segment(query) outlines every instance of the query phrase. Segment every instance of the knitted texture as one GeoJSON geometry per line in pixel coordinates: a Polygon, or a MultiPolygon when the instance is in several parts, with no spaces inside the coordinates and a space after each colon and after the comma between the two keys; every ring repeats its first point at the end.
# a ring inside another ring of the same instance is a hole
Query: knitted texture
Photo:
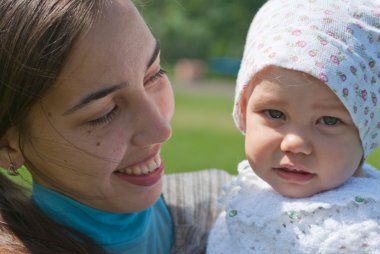
{"type": "Polygon", "coordinates": [[[163,187],[163,195],[171,213],[174,224],[174,233],[175,231],[174,242],[171,252],[173,254],[204,254],[206,248],[208,233],[213,224],[221,211],[217,204],[217,197],[221,196],[222,186],[232,180],[232,176],[222,170],[212,169],[193,172],[170,174],[164,176],[163,187]]]}
{"type": "Polygon", "coordinates": [[[282,196],[273,190],[269,185],[254,174],[247,161],[239,163],[239,174],[226,189],[219,202],[224,207],[224,211],[219,217],[211,232],[207,249],[209,254],[234,253],[258,253],[262,254],[275,253],[293,254],[310,253],[330,254],[349,253],[379,253],[380,247],[380,173],[365,163],[364,170],[366,176],[362,178],[352,177],[342,186],[307,198],[293,199],[282,196]]]}
{"type": "Polygon", "coordinates": [[[251,25],[248,33],[243,57],[237,81],[233,115],[236,125],[242,130],[240,122],[241,118],[241,110],[238,105],[244,89],[258,72],[271,65],[304,72],[316,77],[328,85],[343,103],[348,110],[360,134],[365,158],[380,144],[380,104],[379,100],[380,92],[380,0],[269,0],[257,13],[251,25]]]}

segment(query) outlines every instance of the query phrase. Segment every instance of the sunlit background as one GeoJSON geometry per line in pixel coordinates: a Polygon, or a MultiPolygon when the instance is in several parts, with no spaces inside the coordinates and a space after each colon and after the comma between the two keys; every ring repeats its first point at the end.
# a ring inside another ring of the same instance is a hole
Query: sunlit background
{"type": "MultiPolygon", "coordinates": [[[[165,163],[166,173],[170,173],[215,168],[223,169],[235,175],[238,162],[244,159],[244,149],[243,136],[236,128],[232,119],[232,111],[234,92],[234,84],[239,67],[247,31],[251,21],[258,8],[263,4],[266,0],[236,0],[232,1],[222,0],[134,0],[140,11],[154,34],[161,43],[161,59],[163,68],[168,71],[175,93],[176,109],[172,124],[173,128],[173,136],[163,147],[162,155],[165,163]]],[[[380,147],[367,160],[376,167],[380,169],[380,147]]],[[[26,184],[30,184],[30,176],[23,167],[21,177],[11,178],[26,184]]]]}
{"type": "MultiPolygon", "coordinates": [[[[167,69],[175,92],[176,104],[176,110],[173,121],[173,138],[165,145],[162,153],[166,166],[166,173],[214,168],[224,169],[235,175],[237,163],[244,159],[244,152],[243,137],[235,127],[231,116],[234,92],[234,84],[242,55],[246,34],[251,21],[255,13],[266,0],[236,0],[232,1],[220,0],[136,0],[135,2],[152,31],[161,43],[161,57],[163,67],[167,69]]],[[[368,158],[369,162],[380,168],[380,148],[368,158]]]]}

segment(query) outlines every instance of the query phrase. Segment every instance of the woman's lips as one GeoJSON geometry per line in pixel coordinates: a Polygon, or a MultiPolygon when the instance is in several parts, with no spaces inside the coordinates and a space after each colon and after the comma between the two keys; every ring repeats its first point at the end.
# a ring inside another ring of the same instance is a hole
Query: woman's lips
{"type": "Polygon", "coordinates": [[[126,181],[136,185],[149,186],[154,184],[159,181],[163,173],[164,166],[163,166],[161,158],[158,152],[156,155],[145,161],[136,165],[125,168],[119,169],[114,172],[115,175],[126,181]]]}
{"type": "Polygon", "coordinates": [[[116,172],[114,174],[123,180],[124,180],[132,184],[142,186],[149,186],[153,185],[158,182],[161,178],[163,174],[164,168],[163,164],[161,163],[159,167],[152,171],[146,174],[136,175],[128,174],[124,173],[116,172]]]}
{"type": "Polygon", "coordinates": [[[276,173],[279,176],[283,179],[292,182],[300,182],[300,183],[308,181],[314,177],[315,175],[314,173],[310,173],[306,171],[294,169],[292,169],[284,167],[280,167],[276,168],[273,168],[273,169],[276,173]]]}
{"type": "Polygon", "coordinates": [[[158,152],[155,156],[151,157],[143,162],[138,164],[135,164],[126,168],[123,168],[116,170],[116,172],[131,175],[142,175],[150,173],[157,169],[161,164],[161,158],[158,152]]]}

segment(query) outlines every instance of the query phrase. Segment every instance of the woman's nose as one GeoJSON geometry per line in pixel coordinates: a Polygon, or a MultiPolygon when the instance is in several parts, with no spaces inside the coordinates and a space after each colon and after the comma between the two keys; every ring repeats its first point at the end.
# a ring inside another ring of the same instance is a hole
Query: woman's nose
{"type": "Polygon", "coordinates": [[[147,99],[140,103],[137,111],[136,112],[137,115],[136,120],[135,133],[132,138],[132,144],[143,147],[155,144],[163,143],[171,137],[172,131],[170,123],[171,119],[171,112],[167,112],[168,110],[164,107],[151,100],[147,99]]]}
{"type": "Polygon", "coordinates": [[[312,150],[312,145],[306,133],[300,132],[291,132],[293,133],[289,133],[285,134],[282,140],[281,145],[281,150],[284,152],[288,152],[296,154],[300,154],[301,153],[307,155],[311,154],[312,150]]]}

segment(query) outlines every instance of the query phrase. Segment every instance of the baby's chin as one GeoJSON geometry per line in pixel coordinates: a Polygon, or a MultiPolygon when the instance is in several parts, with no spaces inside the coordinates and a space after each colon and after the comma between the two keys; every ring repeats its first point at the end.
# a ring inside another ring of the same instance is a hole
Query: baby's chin
{"type": "Polygon", "coordinates": [[[302,189],[298,188],[291,189],[287,188],[286,190],[274,188],[273,186],[271,187],[275,189],[274,190],[283,196],[289,198],[307,198],[320,193],[326,191],[326,189],[315,190],[311,190],[305,189],[308,187],[304,185],[302,189]]]}

